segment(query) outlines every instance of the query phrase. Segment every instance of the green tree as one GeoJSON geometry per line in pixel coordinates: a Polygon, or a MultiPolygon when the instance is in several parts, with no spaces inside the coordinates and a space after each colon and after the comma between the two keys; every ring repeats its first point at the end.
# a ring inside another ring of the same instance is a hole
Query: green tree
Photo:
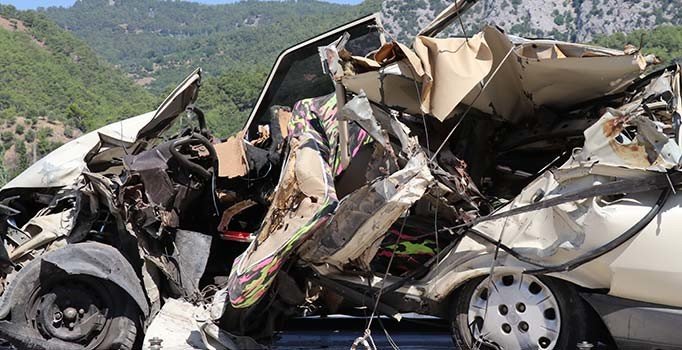
{"type": "Polygon", "coordinates": [[[53,131],[51,128],[47,127],[43,127],[39,129],[37,135],[39,141],[46,140],[50,137],[54,136],[53,135],[53,131]]]}
{"type": "Polygon", "coordinates": [[[0,119],[12,120],[17,116],[23,116],[29,120],[35,120],[39,117],[46,117],[51,121],[60,121],[68,123],[73,119],[75,127],[90,130],[108,123],[138,114],[152,109],[159,100],[138,86],[119,69],[104,61],[84,42],[51,21],[42,13],[34,11],[18,11],[13,6],[0,5],[0,17],[23,22],[27,31],[14,31],[0,30],[0,67],[2,83],[0,87],[0,119]]]}
{"type": "Polygon", "coordinates": [[[595,44],[612,48],[623,49],[626,44],[632,44],[636,46],[642,45],[641,50],[645,53],[653,53],[665,61],[670,61],[682,57],[682,26],[663,25],[650,30],[637,30],[627,34],[623,33],[617,33],[607,36],[603,36],[597,37],[594,41],[595,44]]]}
{"type": "Polygon", "coordinates": [[[31,157],[27,151],[26,144],[21,141],[16,143],[15,150],[17,157],[17,164],[16,168],[17,174],[27,167],[31,164],[31,157]]]}
{"type": "Polygon", "coordinates": [[[15,136],[13,132],[9,131],[5,131],[0,134],[0,142],[1,140],[4,147],[5,149],[9,148],[12,144],[15,138],[15,136]]]}
{"type": "Polygon", "coordinates": [[[69,104],[67,111],[67,119],[70,124],[74,127],[84,132],[87,130],[86,124],[86,120],[89,119],[87,112],[80,108],[76,102],[69,104]]]}
{"type": "Polygon", "coordinates": [[[24,139],[25,141],[31,143],[35,141],[36,134],[34,130],[32,129],[28,129],[25,134],[24,139]]]}

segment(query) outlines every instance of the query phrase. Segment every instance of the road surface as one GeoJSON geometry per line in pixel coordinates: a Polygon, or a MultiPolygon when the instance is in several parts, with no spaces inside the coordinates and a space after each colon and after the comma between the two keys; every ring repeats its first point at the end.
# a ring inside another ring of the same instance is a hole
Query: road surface
{"type": "MultiPolygon", "coordinates": [[[[287,322],[287,329],[279,334],[271,349],[276,350],[349,350],[355,339],[363,334],[367,319],[361,318],[336,317],[323,319],[317,318],[300,319],[287,322]]],[[[429,350],[454,349],[446,323],[434,319],[408,318],[399,323],[383,318],[382,323],[398,348],[402,350],[429,350]]],[[[371,333],[378,350],[393,349],[380,324],[375,319],[371,333]]],[[[0,340],[0,350],[18,350],[4,343],[0,340]]],[[[178,348],[167,343],[167,349],[178,348]]],[[[357,350],[365,350],[362,346],[357,350]]]]}
{"type": "MultiPolygon", "coordinates": [[[[355,318],[335,319],[324,319],[312,318],[292,321],[288,323],[288,329],[280,334],[280,338],[273,344],[273,349],[282,350],[288,350],[299,349],[303,350],[330,349],[348,350],[356,338],[363,335],[367,319],[355,318]]],[[[455,349],[446,323],[432,319],[405,319],[400,323],[383,319],[384,326],[398,348],[402,350],[426,350],[455,349]]],[[[379,323],[375,319],[371,332],[373,338],[378,349],[392,349],[391,345],[379,323]]],[[[358,348],[364,350],[363,346],[358,348]]]]}

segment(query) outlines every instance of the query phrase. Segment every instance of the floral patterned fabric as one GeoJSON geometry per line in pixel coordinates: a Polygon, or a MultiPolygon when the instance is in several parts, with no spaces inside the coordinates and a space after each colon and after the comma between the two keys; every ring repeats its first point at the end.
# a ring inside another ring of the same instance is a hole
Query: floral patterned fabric
{"type": "MultiPolygon", "coordinates": [[[[326,187],[324,198],[317,198],[316,211],[302,226],[295,229],[278,248],[259,261],[250,261],[251,253],[257,249],[259,238],[255,240],[246,251],[236,259],[228,282],[228,291],[231,304],[237,308],[244,308],[254,305],[262,298],[274,281],[280,268],[295,249],[308,237],[326,222],[333,214],[338,204],[338,200],[334,187],[334,177],[343,171],[338,151],[339,135],[336,117],[338,111],[335,93],[320,97],[303,100],[294,105],[293,116],[288,127],[289,140],[297,138],[296,146],[291,148],[289,159],[284,166],[284,176],[291,176],[286,168],[290,166],[303,166],[295,162],[290,163],[292,152],[297,152],[304,148],[314,149],[319,156],[323,167],[319,169],[301,169],[310,175],[322,178],[326,187]],[[321,174],[315,173],[322,170],[321,174]]],[[[351,157],[357,153],[362,145],[371,142],[370,135],[354,123],[349,123],[349,148],[351,157]]],[[[268,217],[276,211],[271,208],[268,217]]],[[[270,233],[261,231],[258,235],[270,233]]],[[[280,184],[286,180],[283,176],[280,184]]]]}

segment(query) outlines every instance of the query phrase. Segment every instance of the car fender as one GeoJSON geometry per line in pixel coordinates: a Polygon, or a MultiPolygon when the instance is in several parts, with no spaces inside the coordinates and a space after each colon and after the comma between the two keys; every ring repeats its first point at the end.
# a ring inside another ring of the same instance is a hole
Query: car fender
{"type": "MultiPolygon", "coordinates": [[[[430,300],[438,302],[447,300],[456,289],[472,279],[490,274],[495,254],[493,250],[486,250],[483,245],[480,249],[465,249],[451,253],[440,263],[440,267],[435,267],[420,283],[424,288],[423,296],[430,300]]],[[[571,273],[552,273],[547,275],[586,289],[601,289],[605,287],[591,270],[581,267],[571,273]]],[[[516,273],[522,273],[535,267],[518,261],[501,253],[493,270],[493,274],[516,273]]]]}

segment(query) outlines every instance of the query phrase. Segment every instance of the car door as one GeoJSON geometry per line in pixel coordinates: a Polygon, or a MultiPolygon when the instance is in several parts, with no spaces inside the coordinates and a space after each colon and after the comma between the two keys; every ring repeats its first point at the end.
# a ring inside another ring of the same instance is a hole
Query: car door
{"type": "Polygon", "coordinates": [[[305,98],[325,95],[334,92],[334,83],[323,72],[319,56],[318,47],[329,45],[345,33],[351,35],[346,47],[355,56],[365,56],[382,45],[386,41],[380,29],[381,25],[380,15],[375,13],[341,26],[286,49],[277,58],[254,107],[244,127],[248,138],[249,132],[257,131],[257,124],[267,113],[270,107],[276,105],[292,106],[296,102],[305,98]]]}

